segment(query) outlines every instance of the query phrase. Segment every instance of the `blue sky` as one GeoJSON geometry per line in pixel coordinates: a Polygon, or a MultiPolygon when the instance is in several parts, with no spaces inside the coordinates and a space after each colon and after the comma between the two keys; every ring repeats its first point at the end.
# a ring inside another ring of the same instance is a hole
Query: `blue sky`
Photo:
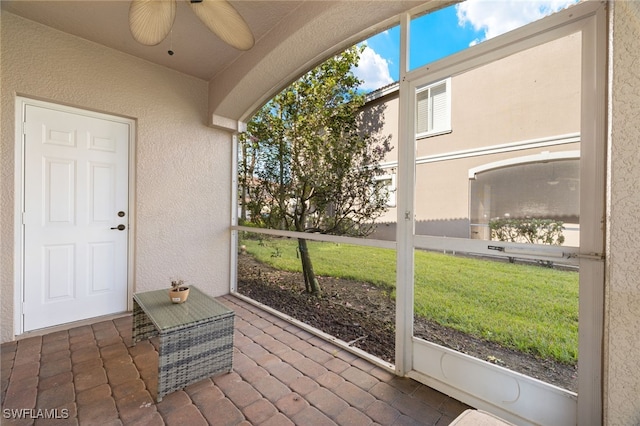
{"type": "MultiPolygon", "coordinates": [[[[415,19],[411,25],[411,39],[410,68],[414,69],[526,24],[563,9],[578,0],[468,0],[463,3],[415,19]]],[[[399,76],[399,30],[396,26],[365,41],[366,46],[355,74],[364,81],[362,88],[367,91],[371,91],[398,80],[399,76]]]]}

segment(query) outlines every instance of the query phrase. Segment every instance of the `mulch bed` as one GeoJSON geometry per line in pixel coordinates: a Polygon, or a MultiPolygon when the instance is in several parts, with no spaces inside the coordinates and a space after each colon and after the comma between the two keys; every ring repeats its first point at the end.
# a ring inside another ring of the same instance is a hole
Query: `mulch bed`
{"type": "MultiPolygon", "coordinates": [[[[329,277],[318,277],[323,297],[314,297],[305,293],[301,274],[277,270],[259,262],[249,255],[241,253],[238,257],[238,292],[320,330],[386,361],[394,363],[395,321],[395,302],[386,292],[370,284],[366,283],[329,277]]],[[[414,325],[414,335],[432,342],[541,380],[572,391],[577,391],[577,370],[575,366],[560,363],[510,349],[448,328],[422,318],[416,318],[414,325]]]]}

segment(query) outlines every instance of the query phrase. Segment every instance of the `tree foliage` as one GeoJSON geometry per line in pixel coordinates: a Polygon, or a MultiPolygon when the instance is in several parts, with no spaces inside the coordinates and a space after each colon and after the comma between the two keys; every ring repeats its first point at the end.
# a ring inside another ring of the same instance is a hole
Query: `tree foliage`
{"type": "MultiPolygon", "coordinates": [[[[354,47],[312,69],[276,96],[259,111],[248,124],[246,133],[240,136],[241,152],[239,166],[242,210],[241,219],[264,227],[302,232],[317,232],[340,235],[365,236],[373,230],[373,221],[384,212],[388,195],[384,185],[377,184],[375,178],[382,173],[378,165],[390,150],[389,137],[379,137],[377,131],[382,123],[378,113],[376,118],[359,114],[366,97],[357,89],[362,82],[352,73],[352,67],[357,65],[362,48],[354,47]]],[[[306,240],[300,239],[299,246],[307,290],[312,293],[320,293],[306,248],[306,240]]]]}

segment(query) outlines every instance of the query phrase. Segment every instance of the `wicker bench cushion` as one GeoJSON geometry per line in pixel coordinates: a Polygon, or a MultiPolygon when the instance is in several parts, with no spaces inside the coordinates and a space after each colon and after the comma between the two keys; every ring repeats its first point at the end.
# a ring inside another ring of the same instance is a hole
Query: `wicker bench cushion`
{"type": "Polygon", "coordinates": [[[453,421],[450,425],[451,426],[513,426],[512,424],[501,419],[489,413],[479,410],[473,410],[469,409],[464,412],[453,421]]]}

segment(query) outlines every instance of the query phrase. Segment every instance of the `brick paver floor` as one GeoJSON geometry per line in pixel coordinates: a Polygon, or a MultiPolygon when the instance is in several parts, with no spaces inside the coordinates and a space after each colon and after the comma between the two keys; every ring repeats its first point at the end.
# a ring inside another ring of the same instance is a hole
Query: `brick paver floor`
{"type": "Polygon", "coordinates": [[[130,348],[132,320],[129,316],[3,344],[1,348],[2,417],[0,423],[4,425],[208,425],[369,425],[447,425],[469,407],[411,379],[399,378],[382,368],[273,315],[232,296],[226,296],[219,299],[236,312],[233,372],[201,381],[164,397],[160,403],[155,403],[155,390],[157,386],[158,340],[144,341],[130,348]]]}

